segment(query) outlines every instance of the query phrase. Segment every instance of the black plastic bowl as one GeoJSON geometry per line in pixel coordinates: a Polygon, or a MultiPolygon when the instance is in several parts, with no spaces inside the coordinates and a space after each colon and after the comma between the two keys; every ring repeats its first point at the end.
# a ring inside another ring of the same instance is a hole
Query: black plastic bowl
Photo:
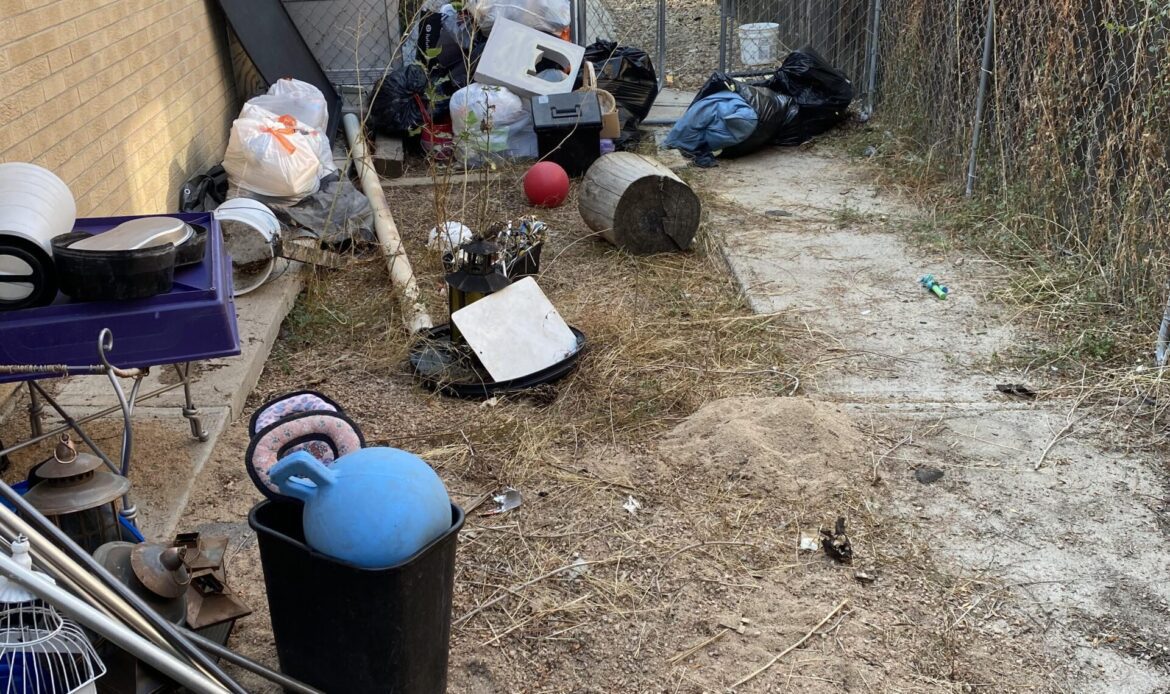
{"type": "Polygon", "coordinates": [[[176,248],[175,267],[183,267],[200,263],[204,259],[207,240],[207,228],[201,225],[192,223],[188,225],[194,230],[194,235],[176,248]]]}
{"type": "Polygon", "coordinates": [[[91,235],[80,232],[56,236],[51,240],[60,291],[74,300],[83,301],[126,300],[146,298],[169,292],[172,289],[177,249],[170,243],[148,248],[119,251],[91,251],[70,249],[70,245],[91,235]]]}

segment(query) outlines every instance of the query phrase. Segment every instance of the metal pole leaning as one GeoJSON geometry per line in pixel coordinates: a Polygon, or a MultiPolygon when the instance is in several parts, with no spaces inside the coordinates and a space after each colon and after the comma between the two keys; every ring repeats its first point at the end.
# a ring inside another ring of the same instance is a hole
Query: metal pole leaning
{"type": "Polygon", "coordinates": [[[658,87],[660,91],[664,87],[666,76],[666,67],[665,63],[666,51],[666,0],[658,0],[657,23],[657,46],[656,65],[658,73],[658,87]]]}
{"type": "Polygon", "coordinates": [[[868,46],[867,64],[866,103],[864,109],[866,120],[873,114],[875,101],[876,81],[880,32],[881,0],[872,0],[871,6],[872,16],[871,28],[868,46]]]}
{"type": "Polygon", "coordinates": [[[729,0],[721,0],[719,16],[720,26],[719,51],[719,68],[720,72],[726,73],[727,69],[727,27],[729,4],[729,0]]]}
{"type": "Polygon", "coordinates": [[[981,70],[979,91],[977,97],[967,178],[965,192],[966,197],[972,197],[975,182],[979,142],[982,128],[987,89],[989,80],[993,52],[995,13],[995,0],[989,0],[981,70]]]}

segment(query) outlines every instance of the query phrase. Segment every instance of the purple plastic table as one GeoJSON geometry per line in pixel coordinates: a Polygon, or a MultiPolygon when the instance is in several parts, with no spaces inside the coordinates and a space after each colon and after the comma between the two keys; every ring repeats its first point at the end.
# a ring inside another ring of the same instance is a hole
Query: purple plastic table
{"type": "MultiPolygon", "coordinates": [[[[135,404],[182,387],[184,392],[183,416],[189,420],[192,436],[203,442],[208,438],[190,391],[190,362],[240,354],[240,346],[233,295],[231,264],[217,223],[210,213],[168,215],[208,229],[204,262],[176,270],[173,289],[164,295],[132,301],[75,302],[60,294],[51,305],[0,314],[0,382],[26,381],[29,389],[30,438],[0,450],[0,457],[72,430],[116,473],[127,475],[132,441],[130,421],[135,404]],[[107,375],[119,400],[118,405],[81,418],[72,418],[40,384],[41,380],[69,375],[107,375]],[[121,410],[125,425],[119,466],[114,463],[85,432],[81,425],[121,410]],[[150,367],[170,364],[178,374],[178,381],[139,395],[139,388],[150,367]],[[64,424],[46,432],[42,427],[43,400],[57,412],[64,424]],[[124,393],[118,377],[134,379],[128,396],[124,393]]],[[[99,234],[135,217],[79,219],[73,230],[99,234]]],[[[134,508],[126,502],[123,514],[132,519],[134,508]]]]}

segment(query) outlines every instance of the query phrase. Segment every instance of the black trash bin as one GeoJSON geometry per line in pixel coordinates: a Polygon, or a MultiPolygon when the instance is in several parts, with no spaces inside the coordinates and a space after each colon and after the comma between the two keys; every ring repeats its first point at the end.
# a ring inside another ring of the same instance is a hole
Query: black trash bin
{"type": "Polygon", "coordinates": [[[464,512],[452,503],[452,528],[405,562],[385,569],[364,569],[315,552],[304,543],[301,503],[263,501],[251,509],[248,523],[257,533],[275,643],[282,672],[331,694],[434,694],[445,693],[457,535],[464,522],[464,512]]]}

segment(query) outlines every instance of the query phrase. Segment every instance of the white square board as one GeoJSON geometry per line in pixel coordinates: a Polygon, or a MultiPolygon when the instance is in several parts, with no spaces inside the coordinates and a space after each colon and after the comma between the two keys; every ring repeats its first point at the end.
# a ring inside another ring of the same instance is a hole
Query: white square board
{"type": "Polygon", "coordinates": [[[558,363],[577,350],[577,338],[532,277],[527,277],[452,314],[452,320],[494,381],[507,381],[527,376],[558,363]]]}

